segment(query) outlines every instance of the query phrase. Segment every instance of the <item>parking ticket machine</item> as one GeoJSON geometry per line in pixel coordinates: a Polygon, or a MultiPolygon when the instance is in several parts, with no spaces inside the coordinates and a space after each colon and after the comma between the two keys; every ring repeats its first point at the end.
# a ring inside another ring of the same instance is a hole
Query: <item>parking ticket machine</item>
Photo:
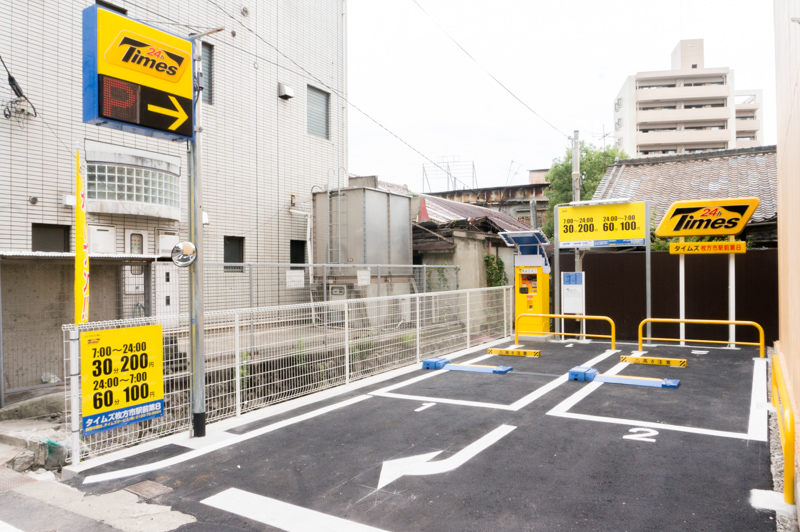
{"type": "MultiPolygon", "coordinates": [[[[515,320],[521,314],[546,314],[550,313],[549,280],[551,270],[543,246],[549,242],[541,230],[527,231],[499,233],[508,246],[516,246],[518,253],[514,258],[514,282],[515,320]]],[[[522,323],[521,331],[541,332],[545,333],[550,331],[549,318],[526,318],[522,323]]]]}

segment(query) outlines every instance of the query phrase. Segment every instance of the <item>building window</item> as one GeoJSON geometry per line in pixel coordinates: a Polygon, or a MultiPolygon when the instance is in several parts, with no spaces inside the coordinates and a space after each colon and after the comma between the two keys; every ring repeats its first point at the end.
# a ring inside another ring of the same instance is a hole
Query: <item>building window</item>
{"type": "Polygon", "coordinates": [[[213,54],[214,50],[213,45],[203,42],[201,55],[202,59],[202,100],[204,104],[213,104],[213,65],[214,67],[213,54]]]}
{"type": "Polygon", "coordinates": [[[329,139],[329,106],[330,94],[311,86],[307,86],[307,133],[325,139],[329,139]]]}
{"type": "Polygon", "coordinates": [[[51,252],[69,252],[69,238],[71,226],[63,225],[41,224],[32,224],[32,251],[51,252]]]}
{"type": "MultiPolygon", "coordinates": [[[[305,240],[290,240],[290,263],[295,264],[305,264],[306,244],[305,240]]],[[[302,269],[300,268],[293,268],[296,269],[302,269]]]]}
{"type": "Polygon", "coordinates": [[[130,167],[121,166],[89,164],[87,168],[87,199],[136,202],[180,208],[180,181],[179,176],[167,173],[130,167]]]}
{"type": "MultiPolygon", "coordinates": [[[[224,236],[224,263],[236,263],[240,264],[244,262],[244,237],[228,236],[224,236]]],[[[223,271],[230,272],[243,272],[243,266],[239,265],[240,266],[225,266],[223,271]]]]}

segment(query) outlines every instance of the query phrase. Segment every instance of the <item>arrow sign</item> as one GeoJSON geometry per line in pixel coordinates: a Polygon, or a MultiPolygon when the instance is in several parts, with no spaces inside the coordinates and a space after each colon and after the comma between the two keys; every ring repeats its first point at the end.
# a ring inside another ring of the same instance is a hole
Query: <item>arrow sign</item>
{"type": "Polygon", "coordinates": [[[466,447],[454,455],[446,459],[434,462],[428,462],[443,451],[438,451],[430,453],[386,461],[383,464],[377,488],[378,490],[403,476],[410,475],[429,475],[443,473],[451,471],[462,465],[482,451],[498,441],[517,427],[506,425],[502,425],[466,447]]]}
{"type": "Polygon", "coordinates": [[[174,109],[170,109],[150,104],[148,106],[148,111],[166,115],[176,118],[175,122],[167,129],[174,131],[188,119],[188,116],[174,96],[170,95],[168,96],[174,107],[174,109]]]}

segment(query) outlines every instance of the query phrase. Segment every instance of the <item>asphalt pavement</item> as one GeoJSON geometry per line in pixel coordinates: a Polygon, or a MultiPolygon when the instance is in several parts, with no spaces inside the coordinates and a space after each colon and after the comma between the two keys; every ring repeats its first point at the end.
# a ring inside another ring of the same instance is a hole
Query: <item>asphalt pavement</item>
{"type": "Polygon", "coordinates": [[[150,500],[196,520],[182,525],[179,530],[354,530],[421,531],[680,530],[775,531],[775,511],[753,508],[753,490],[771,491],[770,458],[767,436],[767,364],[754,349],[647,347],[639,354],[632,345],[618,345],[615,351],[606,343],[531,343],[541,357],[494,356],[479,348],[456,362],[475,365],[514,366],[507,374],[422,369],[289,410],[264,411],[244,425],[227,424],[224,431],[210,429],[206,440],[177,441],[84,471],[68,483],[89,495],[110,494],[147,479],[171,491],[150,500]],[[681,380],[677,389],[567,380],[567,372],[575,366],[590,366],[605,374],[681,380]],[[686,368],[620,363],[620,354],[687,359],[686,368]]]}

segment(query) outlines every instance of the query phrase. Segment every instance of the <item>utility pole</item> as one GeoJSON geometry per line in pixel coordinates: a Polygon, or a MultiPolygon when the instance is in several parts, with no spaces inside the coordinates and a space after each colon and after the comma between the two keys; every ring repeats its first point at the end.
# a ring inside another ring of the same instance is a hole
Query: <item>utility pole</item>
{"type": "MultiPolygon", "coordinates": [[[[573,137],[573,148],[572,171],[572,194],[573,202],[581,201],[580,192],[581,183],[580,170],[580,156],[579,131],[575,130],[573,137]]],[[[581,251],[577,248],[575,248],[575,272],[582,272],[582,258],[581,251]]]]}
{"type": "MultiPolygon", "coordinates": [[[[189,239],[196,247],[197,258],[189,267],[190,344],[192,375],[191,407],[192,411],[192,436],[204,437],[206,433],[204,333],[203,266],[204,257],[203,253],[202,198],[202,91],[196,91],[194,134],[190,142],[189,159],[190,176],[188,182],[189,216],[189,239]]],[[[202,66],[202,37],[224,30],[219,28],[203,33],[190,35],[193,45],[193,58],[198,86],[203,87],[202,66]]]]}

